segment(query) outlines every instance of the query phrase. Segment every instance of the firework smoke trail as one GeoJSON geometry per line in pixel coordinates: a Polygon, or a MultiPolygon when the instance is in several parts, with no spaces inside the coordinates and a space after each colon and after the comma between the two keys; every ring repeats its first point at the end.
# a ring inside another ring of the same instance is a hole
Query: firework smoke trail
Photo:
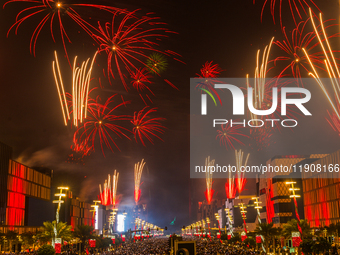
{"type": "Polygon", "coordinates": [[[211,160],[210,162],[210,156],[208,156],[205,161],[206,175],[206,186],[207,188],[205,192],[204,192],[206,199],[209,205],[211,203],[214,192],[214,191],[212,188],[213,183],[212,181],[212,177],[213,173],[210,170],[210,166],[214,166],[215,160],[211,160]]]}
{"type": "MultiPolygon", "coordinates": [[[[311,8],[309,7],[314,6],[321,12],[317,5],[315,4],[313,0],[288,0],[288,1],[292,17],[294,21],[295,25],[297,25],[296,16],[297,15],[299,19],[303,19],[301,14],[303,13],[307,15],[307,13],[306,9],[311,8]]],[[[265,0],[262,8],[261,15],[261,21],[262,21],[264,10],[266,6],[266,4],[270,2],[270,11],[273,19],[274,25],[275,23],[275,9],[276,3],[279,1],[275,0],[265,0]]],[[[281,28],[283,27],[282,18],[282,0],[280,0],[279,7],[280,18],[280,22],[281,28]]],[[[254,5],[255,4],[255,0],[253,0],[254,5]]]]}
{"type": "MultiPolygon", "coordinates": [[[[78,126],[78,124],[83,122],[83,121],[87,116],[88,98],[91,76],[93,66],[97,53],[96,51],[89,67],[90,58],[82,62],[81,67],[76,67],[77,59],[77,55],[75,58],[73,63],[72,82],[72,102],[73,124],[74,126],[78,126]]],[[[54,53],[55,57],[55,61],[52,62],[52,67],[55,81],[58,93],[62,111],[65,125],[67,127],[67,123],[70,119],[70,115],[66,99],[65,91],[64,87],[58,59],[56,51],[54,53]]]]}
{"type": "Polygon", "coordinates": [[[314,30],[316,34],[325,57],[324,64],[326,68],[327,72],[332,84],[332,90],[328,91],[322,81],[317,71],[306,50],[307,49],[302,48],[306,56],[313,71],[309,73],[316,81],[321,89],[325,95],[333,110],[333,113],[330,121],[333,122],[334,126],[338,125],[340,118],[339,103],[340,105],[340,88],[338,80],[340,78],[340,74],[337,63],[334,56],[333,51],[329,43],[325,29],[323,23],[322,15],[320,12],[319,18],[322,31],[324,36],[324,40],[322,40],[318,32],[317,33],[317,28],[314,21],[313,15],[311,10],[309,10],[310,16],[313,26],[314,30]],[[333,99],[332,95],[335,95],[333,99]]]}
{"type": "Polygon", "coordinates": [[[145,164],[144,159],[142,159],[142,161],[135,164],[134,171],[134,181],[135,185],[134,194],[134,199],[137,206],[139,199],[140,201],[141,192],[140,188],[141,182],[141,178],[143,169],[145,164]]]}
{"type": "Polygon", "coordinates": [[[241,171],[241,168],[245,168],[247,165],[250,154],[248,153],[243,165],[243,151],[241,150],[237,151],[236,149],[235,151],[236,163],[237,171],[236,184],[237,190],[239,194],[239,196],[244,189],[244,188],[247,181],[245,177],[245,171],[241,171]]]}

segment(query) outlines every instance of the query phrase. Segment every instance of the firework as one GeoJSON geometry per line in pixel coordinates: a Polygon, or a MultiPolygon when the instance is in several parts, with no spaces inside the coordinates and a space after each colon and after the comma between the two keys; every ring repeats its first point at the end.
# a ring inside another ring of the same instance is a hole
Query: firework
{"type": "Polygon", "coordinates": [[[200,70],[200,74],[196,74],[198,79],[199,78],[203,80],[199,82],[197,82],[196,88],[199,88],[203,90],[207,93],[212,93],[216,95],[219,100],[219,101],[222,106],[222,102],[219,95],[215,89],[213,84],[220,83],[220,82],[217,78],[223,70],[220,68],[218,64],[213,64],[213,61],[209,62],[206,62],[202,67],[200,70]]]}
{"type": "Polygon", "coordinates": [[[333,51],[329,43],[327,35],[325,31],[324,25],[321,12],[319,18],[323,36],[324,34],[324,38],[323,40],[317,30],[317,27],[314,21],[313,15],[311,10],[309,10],[311,19],[313,26],[314,30],[316,34],[323,52],[323,56],[325,57],[324,61],[324,65],[329,77],[332,84],[332,89],[327,89],[325,85],[322,81],[313,63],[306,50],[307,49],[302,48],[305,54],[312,69],[312,73],[311,71],[310,74],[316,81],[319,86],[325,95],[332,108],[333,112],[331,115],[332,116],[329,123],[333,122],[332,128],[337,127],[340,119],[340,113],[339,109],[340,99],[340,87],[338,79],[340,78],[340,74],[336,60],[334,56],[333,51]]]}
{"type": "Polygon", "coordinates": [[[111,134],[113,134],[120,138],[124,137],[130,139],[126,133],[132,133],[127,129],[117,123],[123,121],[131,119],[130,117],[125,115],[115,115],[115,111],[119,108],[129,103],[129,101],[124,101],[112,107],[110,105],[115,102],[113,100],[116,95],[113,95],[109,98],[108,98],[104,104],[101,104],[99,96],[95,100],[90,98],[88,104],[88,115],[83,125],[77,129],[74,135],[73,141],[75,145],[78,145],[84,143],[85,148],[95,151],[95,144],[98,136],[103,155],[105,156],[103,145],[105,144],[113,153],[113,146],[119,150],[119,148],[111,134]]]}
{"type": "MultiPolygon", "coordinates": [[[[97,54],[96,52],[90,64],[89,68],[87,68],[90,61],[90,57],[86,61],[82,62],[81,67],[76,67],[77,58],[76,56],[73,63],[72,84],[72,104],[73,122],[74,126],[78,126],[78,124],[83,122],[87,115],[88,99],[89,89],[93,64],[97,54]]],[[[55,51],[55,60],[52,64],[53,72],[58,93],[62,111],[65,125],[67,126],[67,123],[70,119],[70,115],[69,111],[62,77],[59,65],[58,57],[55,51]]]]}
{"type": "Polygon", "coordinates": [[[118,74],[126,90],[128,89],[123,73],[124,69],[130,73],[139,69],[141,65],[143,68],[147,65],[141,60],[149,57],[147,56],[154,51],[168,56],[176,54],[170,51],[163,51],[158,49],[160,38],[168,37],[168,33],[174,33],[163,27],[166,23],[159,22],[157,17],[151,17],[145,16],[139,19],[135,15],[136,11],[129,13],[123,13],[123,17],[117,11],[114,15],[111,23],[106,23],[103,27],[99,22],[99,33],[91,35],[99,45],[99,52],[105,52],[107,55],[107,75],[110,81],[110,77],[115,77],[113,67],[114,64],[118,73],[118,74]],[[121,21],[116,20],[121,19],[121,21]]]}
{"type": "Polygon", "coordinates": [[[163,134],[164,132],[165,127],[161,125],[162,124],[158,121],[162,121],[166,119],[160,117],[154,118],[150,118],[149,114],[156,112],[157,108],[152,108],[148,110],[146,109],[149,107],[144,107],[144,108],[137,113],[137,112],[134,113],[133,120],[130,120],[134,127],[133,130],[135,137],[136,142],[138,142],[138,138],[145,147],[145,143],[143,139],[146,139],[153,144],[153,137],[155,137],[163,141],[156,133],[160,133],[163,134]]]}
{"type": "Polygon", "coordinates": [[[236,164],[237,170],[236,185],[239,196],[244,189],[246,182],[247,182],[245,176],[245,171],[241,171],[243,170],[240,168],[245,168],[247,165],[248,159],[250,154],[248,153],[244,163],[243,165],[243,153],[240,149],[239,151],[235,150],[236,164]]]}
{"type": "Polygon", "coordinates": [[[234,199],[236,194],[236,189],[235,180],[234,176],[233,178],[230,171],[228,174],[229,176],[226,183],[225,182],[225,187],[226,195],[228,199],[234,199]]]}
{"type": "MultiPolygon", "coordinates": [[[[301,21],[296,28],[292,31],[290,40],[284,28],[283,27],[283,31],[285,38],[282,42],[278,41],[274,42],[285,54],[274,59],[274,63],[281,62],[288,63],[286,65],[278,76],[278,77],[282,77],[287,76],[286,71],[291,70],[291,75],[295,78],[301,78],[301,71],[309,72],[309,68],[306,66],[309,65],[307,58],[304,53],[302,49],[305,48],[309,52],[309,56],[315,66],[323,70],[322,66],[323,64],[322,56],[322,52],[315,50],[319,44],[315,31],[306,32],[306,27],[310,20],[310,17],[305,21],[301,21]]],[[[319,24],[316,28],[318,34],[321,34],[322,32],[319,24]]],[[[339,34],[335,34],[328,36],[328,40],[329,39],[339,34]]],[[[326,25],[326,29],[330,27],[335,26],[335,23],[327,26],[326,25]]]]}
{"type": "Polygon", "coordinates": [[[165,55],[158,53],[153,53],[147,58],[146,65],[147,67],[149,72],[153,74],[158,74],[158,75],[165,71],[168,65],[165,55]]]}
{"type": "Polygon", "coordinates": [[[137,206],[139,199],[140,201],[141,193],[140,187],[141,183],[141,178],[143,169],[145,164],[144,159],[142,159],[142,161],[135,164],[134,171],[134,182],[135,186],[134,193],[134,199],[137,206]]]}
{"type": "MultiPolygon", "coordinates": [[[[313,0],[288,0],[284,1],[280,0],[281,1],[271,0],[265,0],[262,8],[261,15],[261,21],[262,21],[264,10],[267,4],[267,2],[270,6],[270,10],[273,20],[274,24],[275,22],[275,6],[276,8],[278,1],[279,3],[279,12],[281,28],[283,27],[282,20],[282,6],[284,2],[288,2],[292,17],[294,21],[295,25],[297,25],[296,17],[297,17],[301,20],[303,19],[302,14],[308,15],[306,10],[312,6],[316,7],[319,11],[320,11],[316,4],[315,4],[313,0]]],[[[255,0],[253,0],[254,5],[255,4],[255,0]]]]}
{"type": "Polygon", "coordinates": [[[103,204],[105,206],[110,205],[114,205],[115,207],[116,203],[117,187],[119,174],[115,169],[114,174],[112,177],[112,187],[111,184],[111,177],[112,176],[108,175],[108,179],[104,181],[103,190],[101,184],[99,186],[100,192],[100,196],[101,204],[103,204]]]}
{"type": "Polygon", "coordinates": [[[241,145],[244,145],[244,143],[235,137],[237,136],[241,136],[249,138],[250,137],[246,135],[239,132],[239,130],[243,127],[239,125],[231,126],[228,122],[225,126],[221,125],[221,130],[217,130],[218,135],[217,133],[216,139],[219,139],[221,147],[222,145],[225,146],[227,150],[228,148],[229,147],[235,150],[234,144],[235,142],[241,145]]]}
{"type": "MultiPolygon", "coordinates": [[[[131,72],[131,76],[132,80],[131,82],[133,86],[138,92],[144,103],[147,105],[147,104],[141,93],[144,91],[148,92],[154,96],[154,94],[148,86],[147,84],[151,84],[151,82],[149,79],[153,77],[147,72],[146,68],[141,68],[139,69],[131,72]]],[[[150,100],[148,101],[153,102],[147,94],[145,96],[150,100]]]]}
{"type": "MultiPolygon", "coordinates": [[[[262,60],[261,64],[259,63],[260,59],[260,50],[258,50],[256,60],[256,66],[254,76],[254,87],[252,87],[249,83],[249,75],[247,75],[247,87],[252,89],[251,90],[252,102],[253,108],[257,109],[261,109],[263,107],[263,103],[265,98],[265,94],[267,67],[270,52],[274,37],[271,40],[269,45],[265,47],[265,49],[262,56],[262,60]],[[253,92],[254,89],[254,94],[253,92]]],[[[251,112],[250,115],[251,115],[251,119],[258,119],[256,115],[251,112]]]]}
{"type": "Polygon", "coordinates": [[[205,161],[206,175],[206,186],[207,188],[205,192],[204,192],[206,199],[209,205],[211,203],[214,192],[214,191],[212,188],[212,184],[213,184],[212,180],[212,176],[213,174],[210,170],[210,166],[214,166],[215,160],[210,160],[210,156],[208,156],[205,161]]]}
{"type": "Polygon", "coordinates": [[[11,0],[4,3],[4,8],[7,4],[17,2],[31,5],[23,9],[17,14],[15,23],[10,28],[7,35],[14,29],[16,34],[21,24],[27,20],[34,20],[39,17],[39,21],[32,34],[30,41],[30,50],[31,54],[35,55],[36,45],[39,36],[44,27],[49,27],[53,41],[55,42],[56,33],[53,29],[57,27],[61,38],[66,55],[67,57],[66,42],[72,43],[66,31],[63,22],[66,18],[69,18],[90,35],[92,35],[91,31],[94,27],[84,20],[79,13],[80,10],[93,9],[105,11],[111,13],[122,10],[117,8],[91,4],[66,4],[59,1],[51,0],[11,0]]]}

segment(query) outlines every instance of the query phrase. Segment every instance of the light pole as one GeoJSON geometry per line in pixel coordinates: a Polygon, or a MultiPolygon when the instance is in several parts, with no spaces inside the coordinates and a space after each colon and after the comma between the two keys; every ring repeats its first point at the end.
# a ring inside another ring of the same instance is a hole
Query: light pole
{"type": "Polygon", "coordinates": [[[233,217],[231,213],[230,214],[230,209],[228,208],[226,208],[226,213],[228,220],[228,224],[229,222],[228,227],[228,232],[230,232],[230,235],[233,236],[233,217]]]}
{"type": "Polygon", "coordinates": [[[300,226],[300,217],[298,213],[298,207],[296,199],[297,198],[301,197],[295,193],[295,191],[299,191],[300,190],[299,188],[295,188],[294,185],[295,184],[297,183],[293,181],[291,181],[289,182],[284,183],[287,185],[291,185],[291,188],[289,188],[289,191],[293,192],[291,193],[293,194],[288,197],[293,198],[295,208],[295,212],[298,222],[298,228],[301,235],[301,239],[302,237],[302,230],[300,226]]]}
{"type": "Polygon", "coordinates": [[[247,206],[243,204],[245,203],[240,203],[239,205],[241,214],[242,216],[243,222],[244,220],[244,225],[245,233],[247,234],[246,220],[246,211],[247,213],[246,208],[247,206]]]}
{"type": "Polygon", "coordinates": [[[98,204],[102,202],[99,200],[94,200],[92,201],[96,204],[90,206],[95,209],[91,210],[93,213],[93,221],[92,225],[94,226],[94,229],[98,229],[98,219],[97,221],[98,211],[99,206],[98,204]]]}
{"type": "MultiPolygon", "coordinates": [[[[258,211],[257,212],[258,218],[259,228],[262,229],[260,223],[261,225],[260,209],[263,207],[258,204],[263,203],[258,200],[260,198],[256,197],[252,197],[252,200],[256,200],[254,202],[255,206],[254,208],[258,211]]],[[[261,241],[262,239],[261,245],[264,252],[266,252],[265,248],[263,242],[264,244],[264,238],[261,234],[261,241]]]]}
{"type": "Polygon", "coordinates": [[[52,240],[52,246],[55,247],[55,240],[57,237],[57,226],[59,222],[59,215],[61,204],[65,202],[62,200],[62,197],[66,197],[66,194],[63,193],[63,190],[67,190],[70,188],[66,187],[59,187],[56,189],[60,190],[60,193],[56,193],[55,196],[58,197],[58,200],[53,200],[53,203],[57,203],[58,204],[56,212],[56,221],[54,225],[54,236],[52,240]]]}
{"type": "Polygon", "coordinates": [[[219,233],[221,236],[220,223],[219,224],[220,217],[218,213],[215,213],[215,217],[217,221],[218,225],[219,233]]]}

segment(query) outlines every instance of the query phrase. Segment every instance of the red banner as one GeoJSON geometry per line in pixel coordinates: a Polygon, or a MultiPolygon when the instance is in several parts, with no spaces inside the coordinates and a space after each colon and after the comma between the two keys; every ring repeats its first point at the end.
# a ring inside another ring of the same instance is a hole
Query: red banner
{"type": "Polygon", "coordinates": [[[56,254],[60,254],[61,252],[61,243],[55,243],[55,252],[56,254]]]}
{"type": "Polygon", "coordinates": [[[113,237],[112,240],[113,244],[115,244],[115,237],[113,237]]]}
{"type": "Polygon", "coordinates": [[[96,240],[94,239],[90,239],[89,242],[90,247],[92,248],[96,247],[96,240]]]}
{"type": "Polygon", "coordinates": [[[243,242],[246,238],[247,240],[247,235],[243,235],[242,234],[241,239],[243,242]]]}
{"type": "Polygon", "coordinates": [[[219,240],[221,236],[219,232],[217,233],[217,237],[219,240]]]}
{"type": "Polygon", "coordinates": [[[256,243],[260,244],[262,241],[262,239],[260,235],[257,235],[256,238],[256,243]]]}
{"type": "Polygon", "coordinates": [[[227,237],[228,240],[232,239],[231,238],[231,234],[228,234],[227,237]]]}
{"type": "Polygon", "coordinates": [[[124,241],[125,243],[125,235],[121,235],[123,243],[124,241]]]}

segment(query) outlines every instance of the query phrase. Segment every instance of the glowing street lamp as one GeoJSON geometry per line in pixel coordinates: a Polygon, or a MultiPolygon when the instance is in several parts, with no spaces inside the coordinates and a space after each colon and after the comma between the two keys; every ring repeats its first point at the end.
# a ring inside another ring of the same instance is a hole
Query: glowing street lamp
{"type": "Polygon", "coordinates": [[[300,226],[300,217],[298,213],[298,207],[296,199],[300,197],[300,195],[297,195],[295,191],[299,191],[301,189],[293,187],[295,186],[293,185],[297,183],[294,181],[288,181],[290,182],[285,182],[286,185],[291,185],[291,189],[290,187],[289,190],[293,194],[288,197],[293,198],[295,209],[296,216],[298,221],[298,228],[301,235],[302,238],[302,230],[300,226]]]}
{"type": "Polygon", "coordinates": [[[57,203],[58,205],[56,212],[56,223],[54,225],[54,238],[52,240],[52,246],[55,247],[55,240],[57,237],[57,226],[59,222],[59,215],[61,204],[65,202],[61,199],[64,197],[66,197],[66,194],[63,193],[63,190],[69,190],[69,188],[67,187],[57,187],[58,190],[60,190],[60,193],[56,193],[55,196],[59,199],[57,200],[53,200],[53,203],[57,203]]]}

